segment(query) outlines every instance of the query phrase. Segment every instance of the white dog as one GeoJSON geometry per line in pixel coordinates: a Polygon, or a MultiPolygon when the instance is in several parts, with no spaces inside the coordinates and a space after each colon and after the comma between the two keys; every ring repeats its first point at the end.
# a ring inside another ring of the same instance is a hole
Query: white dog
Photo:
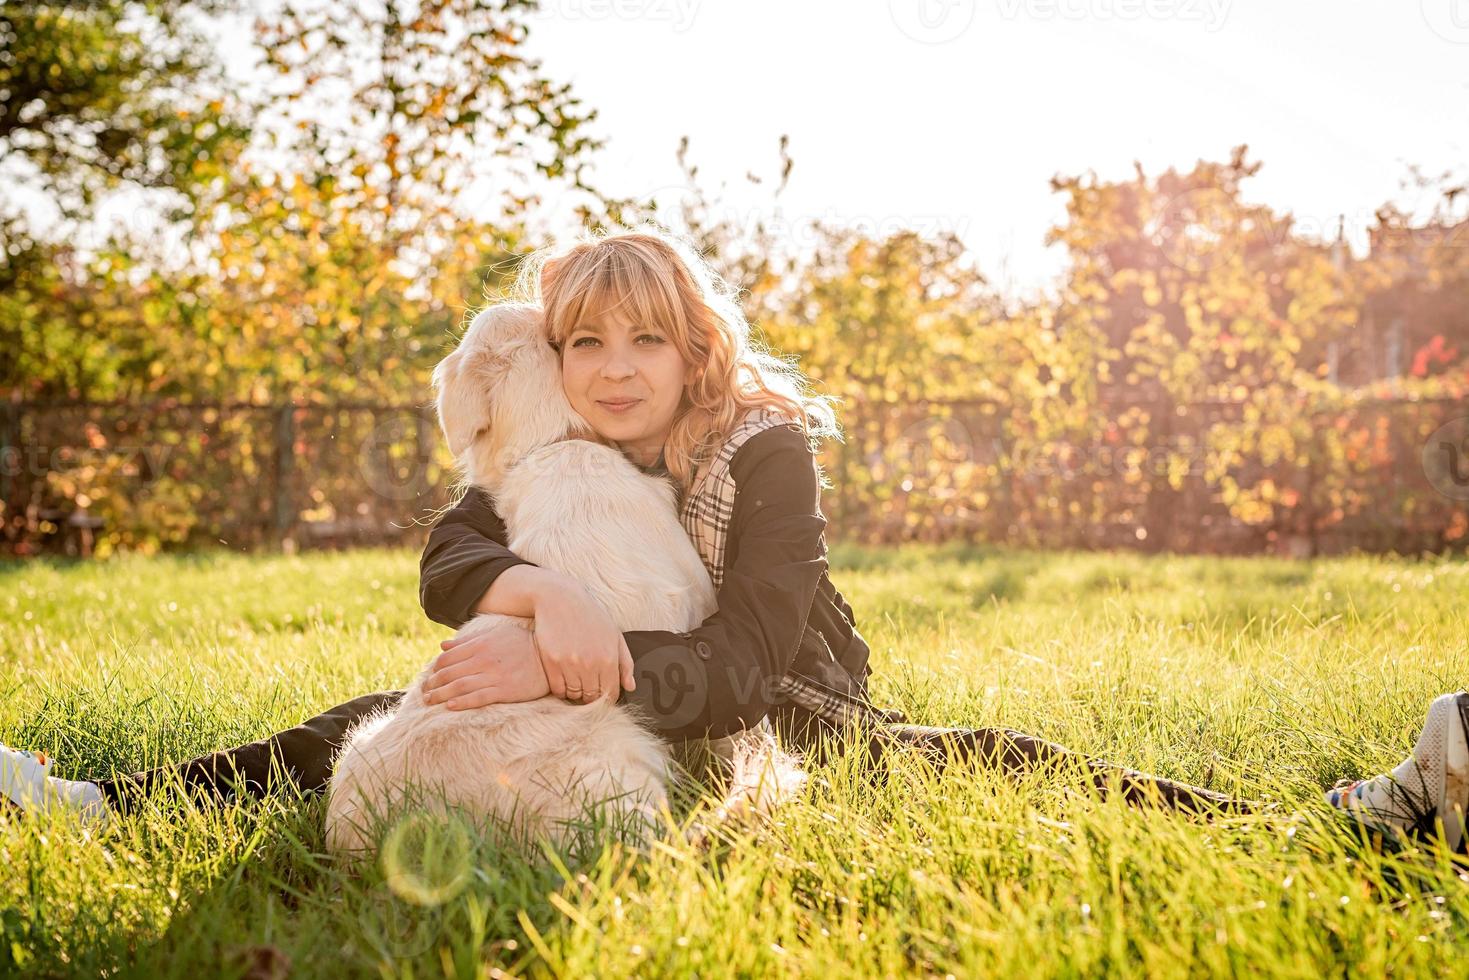
{"type": "MultiPolygon", "coordinates": [[[[508,303],[478,313],[459,345],[434,371],[439,418],[451,449],[470,483],[489,491],[507,525],[510,549],[531,562],[572,575],[603,603],[619,630],[692,630],[716,609],[715,591],[701,560],[678,521],[674,488],[666,479],[644,474],[614,448],[577,438],[594,434],[565,398],[557,356],[547,341],[539,307],[508,303]]],[[[444,804],[502,820],[525,837],[544,836],[563,843],[570,828],[595,806],[614,819],[632,818],[645,837],[659,821],[672,771],[668,746],[640,725],[629,709],[604,700],[584,705],[553,698],[457,711],[423,702],[424,670],[410,687],[396,710],[366,719],[351,732],[335,765],[327,816],[327,844],[337,852],[366,849],[372,817],[402,805],[410,785],[424,789],[429,806],[444,804]]],[[[732,788],[716,819],[750,808],[765,810],[798,791],[806,778],[790,756],[778,750],[768,721],[758,727],[709,744],[712,753],[733,767],[732,788]]],[[[532,626],[528,619],[479,614],[461,629],[459,637],[532,626]]]]}

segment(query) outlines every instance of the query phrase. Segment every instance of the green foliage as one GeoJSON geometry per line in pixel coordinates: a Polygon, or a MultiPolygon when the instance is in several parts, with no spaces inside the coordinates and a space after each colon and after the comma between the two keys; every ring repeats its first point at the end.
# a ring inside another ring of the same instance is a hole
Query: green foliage
{"type": "MultiPolygon", "coordinates": [[[[1360,261],[1299,231],[1292,216],[1249,202],[1244,186],[1262,165],[1237,146],[1228,160],[1117,181],[1058,176],[1068,218],[1047,239],[1066,248],[1070,265],[1056,301],[1001,302],[956,236],[781,224],[778,205],[795,163],[782,136],[767,221],[708,197],[684,140],[677,155],[689,188],[673,209],[601,196],[583,177],[601,143],[588,134],[595,115],[524,52],[530,4],[521,0],[435,0],[415,6],[290,3],[252,27],[270,93],[220,92],[191,18],[230,7],[159,2],[131,29],[115,4],[26,7],[4,21],[15,94],[0,110],[0,140],[29,152],[57,187],[162,186],[185,192],[177,226],[190,246],[182,260],[166,256],[162,243],[120,230],[88,250],[35,234],[15,214],[0,299],[0,393],[13,401],[73,400],[266,406],[424,403],[431,373],[469,307],[500,294],[536,240],[533,177],[557,181],[588,225],[652,217],[688,235],[736,287],[761,343],[797,361],[820,389],[841,398],[848,437],[822,461],[835,476],[835,536],[870,542],[965,536],[1037,544],[1138,544],[1157,549],[1217,547],[1205,523],[1259,531],[1250,542],[1313,549],[1376,520],[1373,547],[1445,547],[1469,533],[1454,503],[1422,486],[1387,482],[1443,416],[1411,405],[1463,397],[1469,264],[1460,232],[1425,239],[1390,209],[1382,214],[1373,257],[1360,261]],[[1413,312],[1411,379],[1364,394],[1331,383],[1329,363],[1369,332],[1364,323],[1413,312]],[[1409,405],[1386,424],[1373,399],[1409,405]],[[368,50],[375,70],[353,70],[368,50]]],[[[36,509],[104,508],[104,550],[226,538],[198,510],[220,491],[203,477],[233,462],[243,473],[280,453],[256,425],[220,434],[237,452],[169,443],[181,467],[136,497],[118,465],[35,476],[28,496],[7,491],[6,536],[23,536],[36,509]]],[[[315,499],[274,505],[295,515],[338,510],[315,499]]]]}
{"type": "MultiPolygon", "coordinates": [[[[0,367],[0,392],[23,398],[137,399],[157,397],[262,401],[344,399],[417,400],[464,310],[511,274],[514,254],[525,251],[520,225],[534,201],[497,173],[499,191],[465,203],[445,191],[487,176],[482,167],[502,157],[585,192],[579,173],[586,155],[600,145],[584,134],[593,114],[582,112],[566,86],[552,84],[524,54],[526,3],[449,0],[421,6],[407,22],[396,5],[287,4],[278,17],[256,19],[255,32],[266,66],[279,72],[280,84],[249,106],[254,142],[250,153],[221,161],[182,227],[191,247],[183,263],[168,260],[154,244],[120,231],[87,252],[44,241],[13,270],[17,283],[0,306],[0,340],[17,355],[0,367]],[[353,73],[353,52],[375,50],[377,70],[353,73]]],[[[103,12],[75,15],[43,5],[17,24],[51,26],[11,38],[25,65],[45,53],[58,24],[96,44],[106,32],[103,12]]],[[[170,96],[171,86],[192,80],[187,60],[152,71],[119,69],[140,102],[170,104],[169,118],[188,114],[170,96]]],[[[55,143],[77,128],[57,110],[30,123],[55,143]]],[[[91,107],[69,110],[84,117],[126,117],[125,111],[94,92],[91,107]]],[[[167,135],[153,116],[138,116],[150,139],[167,135]]],[[[196,164],[207,145],[185,154],[196,164]]],[[[126,32],[116,45],[139,45],[126,32]]],[[[219,126],[191,115],[192,126],[219,126]]]]}
{"type": "Polygon", "coordinates": [[[249,130],[225,103],[218,56],[200,26],[200,18],[233,11],[233,0],[90,0],[84,4],[41,2],[5,5],[0,11],[0,153],[12,168],[22,161],[64,214],[76,217],[92,205],[100,192],[122,185],[173,189],[190,198],[231,164],[249,130]]]}

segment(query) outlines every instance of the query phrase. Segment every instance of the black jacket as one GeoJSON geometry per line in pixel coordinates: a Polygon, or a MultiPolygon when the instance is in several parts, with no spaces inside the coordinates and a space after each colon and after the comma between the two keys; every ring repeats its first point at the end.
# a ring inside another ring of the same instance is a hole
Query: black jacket
{"type": "MultiPolygon", "coordinates": [[[[724,581],[717,594],[718,610],[692,632],[632,631],[624,635],[635,665],[636,691],[622,693],[621,702],[637,705],[654,728],[669,739],[723,736],[754,724],[768,713],[782,730],[802,743],[822,729],[814,717],[776,692],[775,681],[788,673],[840,697],[865,700],[869,648],[856,629],[852,609],[829,580],[817,464],[804,434],[794,426],[777,426],[750,437],[731,458],[730,471],[737,487],[727,540],[724,581]]],[[[420,598],[425,612],[435,621],[457,629],[473,615],[474,606],[501,572],[517,564],[532,564],[508,551],[506,527],[487,492],[473,489],[434,526],[421,560],[420,598]]]]}

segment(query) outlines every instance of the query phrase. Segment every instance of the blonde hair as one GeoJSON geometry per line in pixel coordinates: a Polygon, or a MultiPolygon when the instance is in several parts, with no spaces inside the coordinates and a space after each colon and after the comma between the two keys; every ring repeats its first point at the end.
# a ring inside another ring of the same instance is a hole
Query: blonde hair
{"type": "Polygon", "coordinates": [[[798,423],[815,452],[818,438],[842,438],[831,396],[814,393],[798,366],[752,344],[750,327],[736,301],[737,294],[685,241],[647,224],[638,228],[584,233],[571,243],[537,251],[522,266],[513,291],[516,299],[541,305],[550,341],[561,350],[570,334],[586,321],[626,305],[628,315],[665,333],[695,372],[695,380],[687,386],[664,448],[667,469],[685,493],[691,488],[698,466],[715,455],[748,411],[763,407],[779,411],[798,423]]]}

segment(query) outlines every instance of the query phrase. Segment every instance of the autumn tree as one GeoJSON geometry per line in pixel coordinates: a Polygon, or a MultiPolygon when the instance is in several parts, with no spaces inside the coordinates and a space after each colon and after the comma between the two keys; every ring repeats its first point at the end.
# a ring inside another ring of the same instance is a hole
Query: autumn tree
{"type": "MultiPolygon", "coordinates": [[[[195,205],[176,215],[182,255],[123,228],[86,250],[50,243],[0,301],[0,331],[10,353],[0,368],[0,389],[12,399],[118,400],[139,405],[128,417],[95,420],[86,433],[98,453],[147,429],[141,414],[172,401],[277,404],[344,402],[413,403],[425,400],[430,374],[464,315],[515,270],[530,209],[548,187],[586,196],[588,211],[602,206],[582,177],[582,165],[598,144],[585,133],[593,115],[524,53],[529,4],[511,0],[446,0],[365,8],[295,2],[254,24],[253,37],[273,85],[240,84],[230,95],[249,107],[252,142],[193,188],[195,205]]],[[[138,475],[85,468],[37,475],[18,506],[81,504],[104,516],[111,535],[131,548],[186,539],[190,521],[166,521],[129,487],[138,475]]],[[[251,426],[243,413],[224,417],[208,448],[195,439],[178,442],[169,477],[149,483],[150,500],[171,499],[184,517],[221,488],[202,483],[206,459],[225,443],[250,467],[276,453],[281,434],[251,426]]],[[[154,90],[141,104],[167,103],[181,127],[208,128],[216,108],[180,96],[150,74],[154,90]]],[[[54,114],[41,121],[54,144],[75,128],[69,116],[54,114]]],[[[173,123],[150,118],[141,123],[147,145],[166,138],[173,123]]],[[[26,34],[20,59],[40,59],[46,47],[26,34]]],[[[8,530],[26,517],[13,509],[5,515],[8,530]]]]}
{"type": "MultiPolygon", "coordinates": [[[[177,191],[186,199],[232,160],[249,128],[225,106],[223,78],[209,38],[200,30],[200,18],[232,10],[232,0],[98,0],[85,4],[45,3],[7,4],[0,8],[0,159],[5,160],[7,182],[25,182],[69,218],[84,218],[100,194],[124,186],[177,191]]],[[[7,211],[17,202],[7,198],[7,211]]]]}

